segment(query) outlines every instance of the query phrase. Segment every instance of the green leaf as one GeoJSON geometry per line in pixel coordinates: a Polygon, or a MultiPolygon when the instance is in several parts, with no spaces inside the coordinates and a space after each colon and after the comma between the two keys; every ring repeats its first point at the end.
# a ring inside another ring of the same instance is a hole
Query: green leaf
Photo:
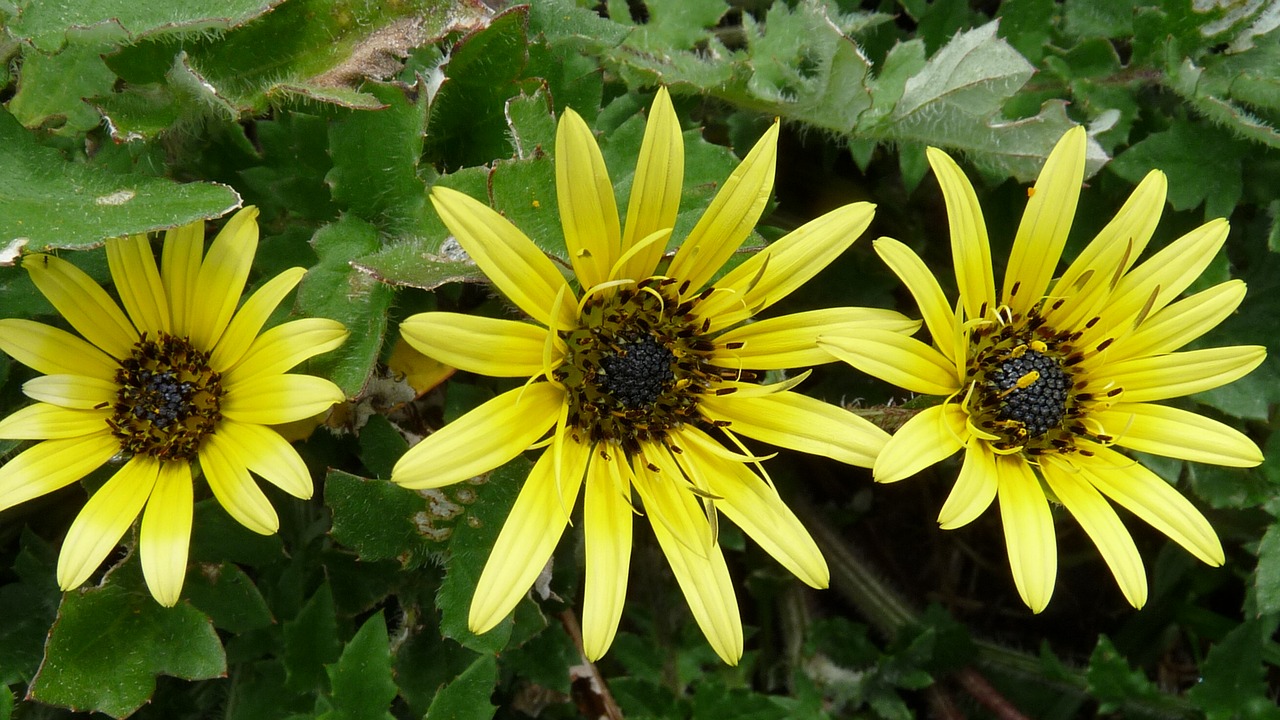
{"type": "Polygon", "coordinates": [[[5,649],[0,655],[0,686],[29,681],[35,674],[43,655],[46,636],[56,617],[61,594],[58,588],[54,571],[57,563],[57,550],[24,527],[13,569],[19,580],[7,582],[0,587],[0,617],[6,620],[0,624],[0,647],[5,649]]]}
{"type": "Polygon", "coordinates": [[[192,566],[188,573],[184,587],[184,593],[197,608],[208,614],[216,627],[235,633],[241,633],[270,626],[274,621],[263,597],[251,578],[236,565],[225,562],[220,564],[206,563],[192,566]]]}
{"type": "Polygon", "coordinates": [[[1193,704],[1204,712],[1208,720],[1226,720],[1235,718],[1264,719],[1270,720],[1280,717],[1280,710],[1268,696],[1267,686],[1264,680],[1263,649],[1275,630],[1280,616],[1271,615],[1248,620],[1234,629],[1212,647],[1200,668],[1201,681],[1186,693],[1193,704]]]}
{"type": "Polygon", "coordinates": [[[0,166],[6,169],[0,180],[0,249],[16,240],[25,242],[26,251],[92,246],[108,238],[160,230],[220,216],[240,206],[240,198],[231,188],[216,183],[198,182],[179,184],[166,179],[136,175],[119,175],[91,165],[65,161],[58,151],[38,145],[30,134],[9,113],[0,111],[0,166]]]}
{"type": "Polygon", "coordinates": [[[384,480],[370,480],[334,470],[327,476],[325,484],[325,501],[333,513],[332,535],[339,542],[351,548],[365,561],[395,560],[410,570],[438,561],[460,518],[464,517],[468,509],[459,499],[474,500],[475,489],[469,485],[418,491],[410,490],[384,480]]]}
{"type": "Polygon", "coordinates": [[[425,720],[490,720],[497,709],[489,702],[497,679],[497,667],[496,658],[491,655],[485,655],[478,658],[473,664],[437,693],[428,709],[425,720]]]}
{"type": "Polygon", "coordinates": [[[1253,592],[1259,615],[1271,615],[1280,613],[1280,523],[1273,522],[1268,528],[1261,540],[1257,549],[1258,562],[1254,577],[1253,592]]]}
{"type": "Polygon", "coordinates": [[[108,45],[93,44],[69,47],[53,56],[37,52],[24,53],[18,90],[8,104],[9,111],[26,127],[51,129],[60,134],[72,135],[82,133],[96,127],[102,121],[99,113],[83,99],[110,92],[115,76],[104,63],[101,56],[112,48],[108,45]]]}
{"type": "Polygon", "coordinates": [[[65,594],[47,643],[45,657],[29,693],[41,702],[81,711],[98,711],[119,719],[142,707],[155,691],[157,674],[192,680],[220,677],[226,672],[226,658],[221,644],[209,618],[185,602],[168,609],[157,604],[141,585],[140,568],[127,573],[117,568],[102,586],[65,594]]]}
{"type": "Polygon", "coordinates": [[[1211,126],[1179,119],[1168,130],[1150,135],[1117,157],[1109,167],[1121,177],[1135,184],[1152,169],[1161,169],[1168,177],[1168,201],[1176,210],[1188,210],[1205,203],[1205,217],[1223,217],[1231,214],[1243,191],[1242,160],[1252,151],[1248,145],[1211,126]]]}
{"type": "Polygon", "coordinates": [[[283,626],[283,658],[286,674],[285,687],[294,692],[305,693],[313,692],[325,676],[325,665],[338,659],[340,651],[332,590],[326,581],[304,605],[293,620],[285,622],[283,626]]]}
{"type": "Polygon", "coordinates": [[[333,709],[321,716],[321,720],[369,720],[391,718],[388,709],[398,693],[392,677],[391,658],[386,623],[381,610],[369,618],[343,650],[338,662],[326,667],[330,679],[333,709]]]}
{"type": "Polygon", "coordinates": [[[512,622],[509,617],[483,635],[474,635],[467,626],[467,616],[479,577],[518,492],[531,467],[527,460],[520,457],[489,473],[483,484],[472,486],[475,502],[468,509],[468,521],[456,524],[449,546],[450,556],[446,564],[446,575],[437,599],[437,605],[442,615],[440,629],[442,636],[456,640],[465,647],[481,653],[496,653],[505,647],[511,635],[512,622]]]}
{"type": "Polygon", "coordinates": [[[380,242],[376,227],[354,216],[347,215],[317,231],[311,242],[321,262],[309,270],[299,287],[297,305],[305,316],[331,318],[343,323],[351,335],[343,346],[308,363],[308,372],[331,378],[349,398],[356,396],[366,384],[378,359],[386,332],[387,315],[393,296],[391,289],[349,266],[351,259],[371,252],[379,247],[380,242]]]}
{"type": "Polygon", "coordinates": [[[1090,658],[1086,676],[1089,692],[1100,704],[1099,713],[1108,714],[1120,709],[1128,700],[1159,697],[1160,693],[1141,669],[1135,671],[1105,635],[1100,635],[1096,646],[1090,658]]]}
{"type": "Polygon", "coordinates": [[[30,41],[35,47],[46,52],[57,50],[66,41],[78,42],[113,41],[124,43],[134,42],[143,37],[162,34],[195,35],[230,29],[268,12],[284,0],[224,0],[215,4],[204,0],[177,0],[160,4],[132,2],[125,0],[88,0],[81,2],[28,2],[7,29],[13,36],[30,41]]]}

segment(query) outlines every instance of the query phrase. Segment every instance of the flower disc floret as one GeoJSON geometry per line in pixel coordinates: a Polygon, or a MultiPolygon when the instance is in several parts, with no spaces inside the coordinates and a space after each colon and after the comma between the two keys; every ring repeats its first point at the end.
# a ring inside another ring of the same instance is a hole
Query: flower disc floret
{"type": "Polygon", "coordinates": [[[122,361],[115,377],[118,389],[112,415],[108,421],[114,436],[120,440],[121,451],[129,455],[145,454],[160,460],[191,460],[196,458],[202,442],[214,432],[221,418],[220,405],[225,392],[221,382],[221,374],[209,366],[210,353],[198,350],[186,339],[162,332],[153,340],[144,336],[136,343],[130,356],[122,361]]]}

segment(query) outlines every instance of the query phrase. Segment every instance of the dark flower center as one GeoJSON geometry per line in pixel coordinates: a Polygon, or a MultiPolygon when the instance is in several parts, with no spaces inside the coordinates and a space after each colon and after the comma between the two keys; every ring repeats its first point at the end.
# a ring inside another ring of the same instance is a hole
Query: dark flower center
{"type": "Polygon", "coordinates": [[[599,386],[628,409],[644,408],[653,404],[670,385],[674,377],[673,365],[675,361],[675,355],[652,335],[646,335],[620,345],[616,354],[604,356],[601,360],[601,370],[596,377],[599,386]]]}
{"type": "Polygon", "coordinates": [[[998,396],[1003,398],[996,417],[1002,420],[1018,422],[1025,427],[1028,438],[1038,438],[1061,423],[1066,411],[1069,381],[1058,360],[1035,350],[1028,350],[997,365],[987,374],[987,381],[998,396]]]}
{"type": "Polygon", "coordinates": [[[219,375],[208,366],[209,353],[197,350],[184,338],[161,333],[154,339],[142,338],[134,347],[132,354],[122,362],[115,379],[119,387],[112,417],[108,422],[121,444],[122,451],[130,455],[145,454],[161,460],[189,460],[195,457],[204,438],[213,432],[221,419],[220,401],[224,394],[219,375]]]}

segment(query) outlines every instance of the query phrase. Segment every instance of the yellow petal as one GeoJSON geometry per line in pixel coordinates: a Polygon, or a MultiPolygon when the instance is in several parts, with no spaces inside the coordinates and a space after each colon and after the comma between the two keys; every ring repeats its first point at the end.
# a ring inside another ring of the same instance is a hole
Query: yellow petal
{"type": "Polygon", "coordinates": [[[295,267],[280,273],[264,284],[247,299],[242,307],[235,314],[211,355],[210,366],[219,370],[224,370],[233,366],[241,359],[254,341],[269,317],[279,304],[297,284],[306,273],[305,268],[295,267]]]}
{"type": "Polygon", "coordinates": [[[553,315],[557,294],[568,284],[549,258],[520,231],[491,208],[459,192],[443,187],[432,187],[430,198],[438,214],[475,263],[504,295],[534,319],[546,326],[567,326],[574,322],[574,303],[562,304],[553,324],[553,315]]]}
{"type": "Polygon", "coordinates": [[[878,255],[904,283],[916,301],[934,344],[949,362],[955,363],[955,351],[953,339],[955,332],[954,314],[936,278],[916,253],[899,241],[886,237],[875,240],[874,247],[878,255]]]}
{"type": "Polygon", "coordinates": [[[1016,313],[1024,315],[1043,298],[1050,280],[1054,275],[1074,217],[1084,172],[1087,136],[1083,126],[1075,126],[1061,137],[1048,157],[1032,191],[1015,238],[1004,279],[1002,296],[1006,304],[1016,313]]]}
{"type": "Polygon", "coordinates": [[[1262,363],[1266,356],[1266,349],[1261,346],[1229,346],[1138,358],[1117,363],[1108,363],[1099,373],[1099,379],[1124,389],[1122,399],[1126,402],[1148,402],[1184,396],[1225,385],[1246,375],[1262,363]]]}
{"type": "Polygon", "coordinates": [[[895,482],[914,475],[920,471],[945,459],[964,447],[968,438],[967,417],[956,403],[945,403],[921,411],[898,429],[886,444],[875,461],[873,472],[875,480],[882,483],[895,482]]]}
{"type": "Polygon", "coordinates": [[[200,301],[197,294],[197,285],[204,245],[204,225],[202,221],[165,231],[161,261],[161,274],[170,305],[170,315],[175,334],[182,336],[190,336],[196,306],[200,301]]]}
{"type": "Polygon", "coordinates": [[[1067,463],[1050,461],[1042,464],[1042,473],[1051,490],[1080,524],[1098,548],[1126,598],[1136,608],[1141,608],[1147,600],[1148,588],[1143,562],[1131,536],[1115,512],[1094,486],[1073,466],[1067,463]]]}
{"type": "Polygon", "coordinates": [[[107,240],[106,253],[111,274],[115,281],[116,290],[135,327],[153,334],[160,331],[171,332],[171,326],[168,300],[146,235],[135,235],[130,237],[107,240]]]}
{"type": "Polygon", "coordinates": [[[832,262],[863,233],[874,215],[874,205],[864,202],[847,205],[820,216],[788,234],[727,273],[715,285],[715,292],[693,308],[694,318],[710,321],[709,332],[733,326],[787,296],[832,262]]]}
{"type": "Polygon", "coordinates": [[[709,363],[722,367],[761,370],[783,369],[821,364],[834,361],[834,357],[817,346],[817,338],[845,327],[879,329],[902,334],[913,334],[921,324],[893,311],[874,308],[841,307],[790,314],[742,325],[715,338],[716,353],[709,358],[709,363]]]}
{"type": "Polygon", "coordinates": [[[161,463],[147,456],[136,456],[127,463],[90,498],[69,528],[58,560],[57,575],[59,585],[65,592],[78,587],[98,568],[136,518],[149,498],[158,476],[161,463]]]}
{"type": "MultiPolygon", "coordinates": [[[[667,559],[697,623],[718,655],[728,664],[736,665],[742,654],[743,642],[741,623],[733,587],[723,555],[717,544],[705,544],[702,540],[711,534],[706,519],[693,495],[676,482],[670,469],[657,474],[644,467],[636,467],[636,484],[660,547],[667,559]]],[[[656,455],[665,453],[664,449],[656,448],[651,458],[659,465],[673,466],[668,455],[665,461],[656,455]]]]}
{"type": "Polygon", "coordinates": [[[1123,403],[1114,405],[1108,410],[1091,413],[1090,418],[1101,424],[1107,434],[1115,438],[1115,444],[1138,451],[1180,459],[1232,467],[1254,467],[1265,459],[1254,442],[1237,430],[1218,421],[1181,409],[1146,403],[1123,403]]]}
{"type": "MultiPolygon", "coordinates": [[[[675,225],[682,190],[684,167],[684,150],[680,127],[666,88],[660,85],[651,108],[632,183],[622,243],[623,250],[632,248],[644,238],[675,225]]],[[[632,256],[624,265],[619,274],[620,278],[640,279],[652,275],[665,249],[665,243],[653,242],[632,256]]]]}
{"type": "Polygon", "coordinates": [[[229,461],[237,465],[242,465],[291,495],[303,499],[309,499],[314,492],[310,473],[296,450],[276,431],[259,425],[224,420],[215,431],[220,437],[220,448],[229,461]]]}
{"type": "Polygon", "coordinates": [[[699,463],[710,471],[705,473],[710,493],[716,497],[715,507],[737,525],[767,552],[803,582],[815,588],[826,588],[830,582],[829,570],[820,550],[805,528],[785,504],[776,490],[743,464],[718,457],[714,451],[720,445],[697,429],[687,426],[676,437],[684,449],[689,463],[699,463]]]}
{"type": "Polygon", "coordinates": [[[583,288],[590,288],[608,279],[609,270],[621,254],[621,244],[618,214],[612,184],[594,136],[580,116],[570,108],[566,108],[558,124],[555,149],[556,188],[565,240],[571,262],[583,288]]]}
{"type": "Polygon", "coordinates": [[[115,382],[80,375],[56,374],[35,377],[23,384],[23,392],[32,399],[71,409],[101,409],[115,404],[119,387],[115,382]]]}
{"type": "Polygon", "coordinates": [[[926,150],[928,160],[936,175],[943,194],[947,210],[954,266],[962,304],[968,318],[981,318],[985,312],[995,308],[995,292],[989,242],[981,207],[972,186],[956,163],[946,153],[931,147],[926,150]]]}
{"type": "Polygon", "coordinates": [[[967,525],[983,513],[997,497],[998,479],[995,456],[986,443],[971,441],[966,449],[965,456],[958,478],[937,518],[941,529],[954,529],[967,525]]]}
{"type": "Polygon", "coordinates": [[[406,487],[417,489],[442,487],[486,472],[510,460],[533,444],[554,424],[565,401],[563,391],[548,383],[535,383],[511,390],[488,401],[430,435],[413,447],[398,461],[393,469],[391,480],[406,487]]]}
{"type": "Polygon", "coordinates": [[[1061,329],[1078,327],[1090,319],[1115,284],[1144,251],[1159,221],[1166,196],[1167,182],[1163,172],[1152,170],[1139,184],[1115,216],[1076,258],[1065,273],[1056,281],[1048,296],[1054,300],[1044,310],[1049,326],[1061,329]]]}
{"type": "Polygon", "coordinates": [[[918,340],[885,330],[846,327],[818,338],[819,346],[836,357],[861,371],[913,392],[931,395],[951,395],[960,389],[957,366],[936,349],[918,340]]]}
{"type": "Polygon", "coordinates": [[[221,408],[222,414],[227,418],[238,422],[268,425],[278,425],[311,417],[344,400],[345,396],[338,387],[326,379],[305,375],[288,374],[257,376],[226,386],[221,408]]]}
{"type": "Polygon", "coordinates": [[[86,341],[58,328],[22,319],[0,319],[0,349],[17,361],[45,375],[81,375],[104,381],[113,381],[120,367],[118,362],[86,341]]]}
{"type": "Polygon", "coordinates": [[[228,440],[218,433],[209,436],[199,451],[199,461],[205,479],[215,497],[225,510],[238,522],[250,530],[263,535],[275,534],[279,527],[278,517],[266,496],[253,480],[246,466],[236,461],[234,451],[227,448],[228,440]]]}
{"type": "Polygon", "coordinates": [[[193,492],[190,465],[185,462],[172,462],[162,465],[158,480],[147,504],[140,530],[140,554],[144,578],[153,597],[162,606],[173,607],[179,599],[185,576],[193,515],[193,492]]]}
{"type": "Polygon", "coordinates": [[[44,441],[29,448],[0,466],[0,511],[59,489],[82,478],[99,467],[120,451],[119,441],[104,429],[100,434],[83,437],[44,441]]]}
{"type": "Polygon", "coordinates": [[[1233,313],[1245,297],[1246,287],[1241,280],[1232,280],[1178,301],[1153,314],[1131,334],[1120,337],[1107,351],[1105,356],[1092,356],[1086,360],[1086,367],[1094,363],[1113,362],[1170,352],[1178,349],[1215,327],[1233,313]]]}
{"type": "Polygon", "coordinates": [[[589,468],[584,503],[584,524],[586,564],[582,628],[584,655],[593,661],[603,656],[612,644],[623,608],[628,580],[632,542],[632,529],[631,470],[621,453],[614,453],[606,460],[596,453],[589,468]]]}
{"type": "Polygon", "coordinates": [[[107,420],[113,412],[109,409],[94,410],[70,409],[46,403],[38,403],[20,409],[0,420],[0,438],[13,439],[51,439],[74,438],[109,431],[107,420]]]}
{"type": "Polygon", "coordinates": [[[239,210],[226,224],[212,242],[196,279],[196,303],[189,308],[191,312],[189,338],[196,348],[212,350],[221,338],[240,300],[258,244],[257,208],[250,206],[239,210]]]}
{"type": "Polygon", "coordinates": [[[1090,445],[1094,458],[1080,458],[1074,463],[1092,484],[1109,497],[1182,546],[1202,561],[1213,566],[1221,566],[1225,561],[1224,551],[1214,530],[1198,509],[1161,478],[1137,462],[1106,447],[1090,445]]]}
{"type": "Polygon", "coordinates": [[[1047,499],[1030,466],[1019,454],[995,457],[999,485],[998,494],[1001,515],[1012,574],[1020,596],[1033,613],[1040,613],[1046,606],[1051,598],[1056,580],[1057,561],[1056,544],[1052,518],[1047,499]]]}
{"type": "Polygon", "coordinates": [[[24,260],[23,265],[36,286],[67,321],[80,335],[113,357],[122,359],[128,357],[139,337],[137,331],[116,304],[94,280],[70,263],[57,257],[33,254],[24,260]]]}
{"type": "Polygon", "coordinates": [[[888,434],[868,421],[846,410],[798,393],[784,391],[755,397],[745,397],[732,394],[723,396],[705,395],[699,406],[704,416],[713,421],[728,422],[728,431],[778,446],[831,458],[862,467],[870,467],[889,438],[888,434]]]}
{"type": "Polygon", "coordinates": [[[543,352],[548,333],[546,328],[527,323],[446,312],[428,312],[410,316],[401,325],[401,334],[410,345],[422,353],[459,369],[495,377],[530,377],[539,375],[544,371],[543,352]]]}
{"type": "Polygon", "coordinates": [[[775,172],[778,126],[776,120],[728,178],[677,252],[670,265],[668,275],[689,282],[691,290],[698,291],[743,243],[759,220],[772,190],[775,172]]]}
{"type": "Polygon", "coordinates": [[[582,482],[590,450],[588,446],[571,441],[565,443],[558,475],[552,452],[545,452],[532,469],[502,529],[480,576],[470,608],[468,624],[473,633],[483,633],[494,627],[518,604],[540,574],[558,543],[568,522],[582,482]]]}
{"type": "Polygon", "coordinates": [[[231,384],[257,377],[279,375],[286,372],[308,358],[333,350],[344,343],[349,334],[341,323],[327,318],[304,318],[281,324],[265,331],[255,339],[236,365],[226,370],[224,377],[224,384],[231,384]]]}

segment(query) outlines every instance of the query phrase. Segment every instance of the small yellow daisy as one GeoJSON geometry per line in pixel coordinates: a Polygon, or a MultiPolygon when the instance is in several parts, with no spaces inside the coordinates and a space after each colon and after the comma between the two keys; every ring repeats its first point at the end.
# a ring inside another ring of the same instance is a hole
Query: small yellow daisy
{"type": "Polygon", "coordinates": [[[141,512],[140,555],[146,583],[157,602],[170,607],[179,600],[185,572],[193,510],[193,461],[197,463],[215,497],[230,514],[251,530],[268,535],[278,528],[277,514],[250,476],[251,471],[296,497],[310,498],[313,482],[299,454],[270,426],[308,418],[345,399],[339,388],[327,379],[285,372],[307,358],[338,347],[348,335],[341,323],[326,319],[298,319],[259,333],[270,314],[306,273],[295,267],[269,280],[236,311],[258,244],[257,209],[245,208],[230,219],[203,258],[203,225],[199,222],[166,232],[158,269],[147,237],[140,235],[106,241],[108,263],[124,312],[85,272],[52,255],[26,255],[22,263],[36,286],[81,337],[54,327],[22,319],[0,319],[0,350],[44,375],[24,383],[23,391],[37,402],[0,420],[1,438],[41,440],[0,468],[0,510],[62,488],[118,457],[124,464],[88,501],[67,532],[56,573],[63,590],[74,589],[90,577],[141,512]]]}
{"type": "Polygon", "coordinates": [[[535,580],[556,547],[583,486],[586,565],[583,635],[588,658],[603,656],[613,639],[623,605],[632,543],[632,516],[641,506],[700,626],[719,655],[731,665],[742,655],[742,630],[732,582],[716,538],[717,512],[726,515],[803,582],[825,588],[829,573],[820,551],[770,483],[747,467],[758,461],[743,450],[739,435],[869,468],[889,435],[846,411],[790,391],[794,380],[763,387],[754,383],[762,371],[830,362],[814,341],[825,329],[844,324],[910,333],[919,325],[890,310],[843,309],[812,311],[744,324],[746,320],[799,287],[853,243],[871,221],[874,207],[864,202],[843,207],[804,225],[713,282],[712,278],[747,238],[769,200],[775,169],[777,125],[771,127],[726,182],[661,275],[657,272],[677,215],[683,179],[683,137],[665,88],[653,103],[636,169],[624,227],[620,222],[610,179],[593,134],[577,114],[567,109],[559,122],[556,143],[557,192],[565,239],[578,285],[574,287],[528,237],[488,206],[457,192],[437,186],[430,199],[457,240],[502,293],[538,324],[436,312],[413,315],[402,324],[403,337],[422,353],[465,370],[498,377],[527,377],[530,381],[487,402],[414,446],[395,466],[391,480],[411,488],[437,488],[486,472],[551,436],[521,491],[478,583],[468,620],[473,632],[485,632],[509,613],[535,580]]]}
{"type": "Polygon", "coordinates": [[[889,237],[876,240],[875,250],[909,288],[920,307],[933,344],[892,333],[850,326],[824,335],[819,344],[854,367],[916,393],[944,397],[943,403],[919,413],[895,433],[872,469],[878,482],[897,482],[963,449],[964,461],[956,483],[938,518],[946,530],[970,523],[998,498],[1014,581],[1024,602],[1036,613],[1048,604],[1056,581],[1057,555],[1049,499],[1065,505],[1098,547],[1129,603],[1141,608],[1149,592],[1144,567],[1133,540],[1104,496],[1123,506],[1212,566],[1225,562],[1221,543],[1203,515],[1161,478],[1115,448],[1232,467],[1256,466],[1264,458],[1256,445],[1239,431],[1199,414],[1155,403],[1221,386],[1244,376],[1265,359],[1263,346],[1236,346],[1176,352],[1230,316],[1246,294],[1244,283],[1232,280],[1177,301],[1178,296],[1203,272],[1228,236],[1226,220],[1207,222],[1136,266],[1159,220],[1166,193],[1166,176],[1155,170],[1144,179],[1118,213],[1057,280],[1053,280],[1073,220],[1084,173],[1087,134],[1079,126],[1067,132],[1052,151],[1034,187],[1014,242],[1000,297],[996,295],[986,226],[973,188],[953,159],[931,147],[927,157],[940,183],[948,211],[952,249],[960,300],[953,310],[936,279],[912,250],[889,237]]]}

